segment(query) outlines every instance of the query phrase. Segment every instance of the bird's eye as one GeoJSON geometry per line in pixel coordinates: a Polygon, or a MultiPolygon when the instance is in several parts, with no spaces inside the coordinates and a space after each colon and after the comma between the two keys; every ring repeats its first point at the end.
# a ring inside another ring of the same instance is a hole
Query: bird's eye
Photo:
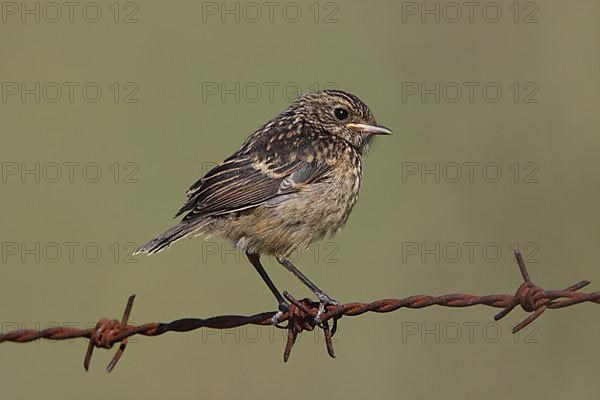
{"type": "Polygon", "coordinates": [[[347,117],[348,119],[348,111],[343,108],[336,108],[334,111],[335,117],[339,120],[341,121],[346,119],[347,117]]]}

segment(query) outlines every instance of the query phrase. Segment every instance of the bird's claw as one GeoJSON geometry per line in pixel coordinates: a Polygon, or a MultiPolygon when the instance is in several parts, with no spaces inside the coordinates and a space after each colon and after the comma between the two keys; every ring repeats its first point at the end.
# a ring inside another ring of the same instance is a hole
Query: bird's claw
{"type": "Polygon", "coordinates": [[[323,322],[321,318],[326,311],[328,305],[339,306],[340,303],[326,295],[322,293],[318,293],[316,294],[319,299],[319,308],[317,314],[314,319],[315,324],[323,328],[323,322]]]}
{"type": "Polygon", "coordinates": [[[284,313],[287,313],[289,310],[289,305],[287,302],[283,301],[278,305],[278,310],[271,318],[271,323],[276,326],[280,321],[280,320],[284,313]]]}
{"type": "Polygon", "coordinates": [[[280,321],[281,316],[282,318],[283,312],[281,311],[277,311],[271,318],[271,324],[276,326],[280,321]]]}

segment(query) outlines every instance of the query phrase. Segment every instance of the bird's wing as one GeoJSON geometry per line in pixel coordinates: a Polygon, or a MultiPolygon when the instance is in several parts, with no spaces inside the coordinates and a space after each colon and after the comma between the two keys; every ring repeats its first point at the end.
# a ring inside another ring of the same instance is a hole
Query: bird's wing
{"type": "Polygon", "coordinates": [[[331,166],[325,162],[317,162],[311,155],[292,157],[284,161],[280,158],[261,160],[238,154],[229,158],[211,170],[188,190],[188,200],[175,216],[188,212],[183,221],[214,215],[218,215],[252,208],[268,202],[272,204],[282,197],[298,191],[304,186],[327,179],[331,166]]]}

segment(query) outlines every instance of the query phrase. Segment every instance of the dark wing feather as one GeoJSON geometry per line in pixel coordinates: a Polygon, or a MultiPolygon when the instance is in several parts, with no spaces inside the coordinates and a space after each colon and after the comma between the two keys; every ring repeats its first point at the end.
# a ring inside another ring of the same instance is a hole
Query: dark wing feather
{"type": "Polygon", "coordinates": [[[330,168],[327,163],[308,162],[300,158],[285,162],[258,162],[249,158],[238,158],[227,160],[210,171],[200,180],[193,185],[188,192],[188,202],[178,211],[177,216],[189,211],[183,221],[214,215],[218,215],[248,209],[269,202],[273,205],[273,200],[290,194],[299,191],[303,185],[317,182],[325,178],[330,168]]]}

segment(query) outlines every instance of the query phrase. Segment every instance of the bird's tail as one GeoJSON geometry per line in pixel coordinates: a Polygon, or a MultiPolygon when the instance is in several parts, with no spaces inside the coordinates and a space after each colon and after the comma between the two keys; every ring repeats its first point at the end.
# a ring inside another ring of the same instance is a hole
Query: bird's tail
{"type": "Polygon", "coordinates": [[[150,241],[140,246],[132,255],[143,254],[148,254],[148,255],[160,252],[168,247],[173,243],[193,233],[198,231],[206,225],[206,221],[196,221],[192,222],[182,222],[156,237],[150,241]]]}

